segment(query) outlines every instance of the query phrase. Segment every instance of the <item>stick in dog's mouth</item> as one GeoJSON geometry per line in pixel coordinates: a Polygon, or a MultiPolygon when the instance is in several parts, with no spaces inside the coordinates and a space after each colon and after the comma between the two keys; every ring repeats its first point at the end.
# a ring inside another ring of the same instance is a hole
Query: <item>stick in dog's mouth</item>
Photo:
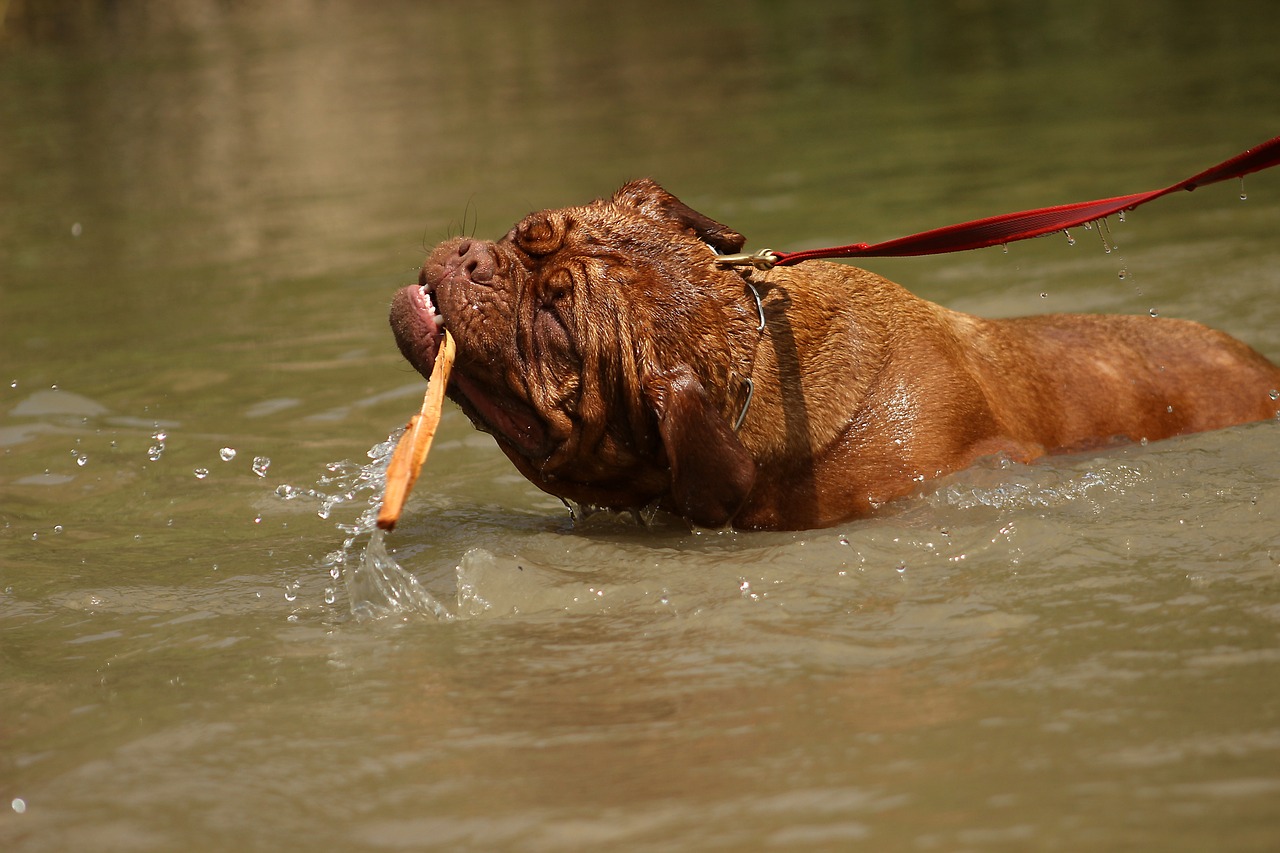
{"type": "Polygon", "coordinates": [[[455,356],[455,345],[452,337],[446,329],[431,373],[420,411],[412,416],[394,451],[386,472],[383,501],[376,522],[379,529],[391,531],[398,521],[408,496],[426,459],[441,417],[444,395],[455,356]]]}

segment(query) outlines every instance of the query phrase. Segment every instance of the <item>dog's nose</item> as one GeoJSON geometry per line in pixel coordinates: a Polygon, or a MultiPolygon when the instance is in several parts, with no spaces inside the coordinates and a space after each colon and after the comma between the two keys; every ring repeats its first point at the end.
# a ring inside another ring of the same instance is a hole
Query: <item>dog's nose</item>
{"type": "Polygon", "coordinates": [[[471,240],[462,240],[457,247],[456,268],[464,274],[473,282],[483,284],[489,283],[493,279],[494,269],[494,257],[488,246],[481,241],[471,240]]]}

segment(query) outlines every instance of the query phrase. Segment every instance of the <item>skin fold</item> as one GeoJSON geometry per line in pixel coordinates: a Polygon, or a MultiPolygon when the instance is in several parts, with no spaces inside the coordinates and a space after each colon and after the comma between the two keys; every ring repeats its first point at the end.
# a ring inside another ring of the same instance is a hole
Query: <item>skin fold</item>
{"type": "Polygon", "coordinates": [[[390,323],[403,356],[424,376],[429,375],[445,327],[457,341],[457,359],[447,392],[478,428],[489,433],[524,476],[546,492],[578,503],[621,510],[658,506],[699,526],[774,529],[817,528],[860,517],[984,456],[1002,453],[1017,461],[1140,439],[1154,440],[1278,416],[1280,369],[1243,343],[1194,322],[1144,316],[1062,314],[991,320],[951,311],[857,266],[823,262],[745,271],[719,266],[715,255],[741,251],[743,236],[686,206],[652,181],[640,179],[591,204],[530,214],[496,243],[461,236],[437,246],[422,267],[419,282],[396,293],[390,323]]]}

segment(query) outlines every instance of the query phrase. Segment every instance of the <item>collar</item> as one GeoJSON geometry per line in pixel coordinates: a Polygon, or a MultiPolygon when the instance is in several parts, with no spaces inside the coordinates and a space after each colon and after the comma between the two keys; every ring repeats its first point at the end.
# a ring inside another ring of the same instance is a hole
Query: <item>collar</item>
{"type": "MultiPolygon", "coordinates": [[[[732,426],[735,433],[739,431],[749,411],[753,396],[754,386],[750,373],[753,372],[756,354],[760,341],[763,337],[766,326],[766,319],[761,296],[758,289],[749,279],[744,276],[744,284],[754,300],[759,320],[756,344],[752,349],[751,364],[747,376],[739,378],[744,390],[745,398],[732,426]]],[[[736,376],[736,372],[730,375],[736,376]]]]}

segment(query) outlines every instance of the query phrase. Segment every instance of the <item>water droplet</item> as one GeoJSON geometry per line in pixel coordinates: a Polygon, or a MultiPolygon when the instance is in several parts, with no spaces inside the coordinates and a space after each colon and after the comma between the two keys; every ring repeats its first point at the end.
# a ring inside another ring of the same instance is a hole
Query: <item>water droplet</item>
{"type": "Polygon", "coordinates": [[[33,532],[31,538],[33,541],[38,540],[39,536],[38,532],[33,532]]]}
{"type": "Polygon", "coordinates": [[[253,521],[253,523],[258,524],[259,524],[263,521],[261,516],[256,516],[253,521]]]}
{"type": "Polygon", "coordinates": [[[76,222],[71,225],[71,235],[77,238],[81,236],[83,231],[82,223],[76,222]]]}
{"type": "Polygon", "coordinates": [[[1122,223],[1126,221],[1126,210],[1121,210],[1117,212],[1118,220],[1122,223]]]}
{"type": "Polygon", "coordinates": [[[1092,230],[1094,226],[1092,221],[1090,221],[1085,223],[1084,222],[1084,226],[1085,230],[1092,230]]]}
{"type": "Polygon", "coordinates": [[[1244,177],[1242,174],[1239,179],[1240,185],[1240,190],[1239,197],[1242,201],[1247,199],[1247,194],[1245,188],[1245,182],[1244,177]]]}
{"type": "Polygon", "coordinates": [[[1168,405],[1166,408],[1167,413],[1173,413],[1174,409],[1173,405],[1168,405]]]}
{"type": "Polygon", "coordinates": [[[1148,312],[1151,317],[1158,317],[1159,313],[1157,308],[1153,307],[1148,312]]]}
{"type": "Polygon", "coordinates": [[[14,798],[11,802],[11,807],[14,812],[18,814],[23,814],[26,810],[26,802],[21,798],[14,798]]]}
{"type": "Polygon", "coordinates": [[[1004,254],[1008,254],[1009,250],[1008,244],[1007,243],[1001,245],[1002,253],[1004,254]]]}
{"type": "Polygon", "coordinates": [[[203,479],[207,477],[209,473],[208,469],[204,468],[197,468],[194,472],[195,476],[199,479],[203,479]]]}
{"type": "Polygon", "coordinates": [[[850,546],[850,543],[846,535],[841,535],[838,540],[841,545],[846,546],[850,546]]]}
{"type": "Polygon", "coordinates": [[[1274,401],[1276,400],[1280,400],[1280,390],[1272,389],[1269,393],[1270,398],[1274,401]]]}
{"type": "Polygon", "coordinates": [[[85,466],[87,463],[87,455],[81,454],[76,454],[76,464],[81,467],[85,466]]]}
{"type": "Polygon", "coordinates": [[[10,388],[15,390],[18,386],[18,381],[13,379],[10,383],[10,388]]]}
{"type": "Polygon", "coordinates": [[[1119,270],[1118,275],[1119,279],[1124,280],[1128,274],[1126,269],[1123,268],[1119,270]]]}
{"type": "Polygon", "coordinates": [[[1047,292],[1041,292],[1040,294],[1040,298],[1045,299],[1049,296],[1047,292]]]}
{"type": "Polygon", "coordinates": [[[162,443],[167,440],[168,436],[167,432],[163,430],[158,430],[151,435],[152,439],[158,442],[162,443]]]}
{"type": "Polygon", "coordinates": [[[236,457],[237,452],[234,448],[228,447],[224,447],[219,450],[219,457],[224,461],[231,461],[236,457]]]}
{"type": "Polygon", "coordinates": [[[252,465],[252,469],[255,474],[260,477],[264,477],[272,461],[267,457],[259,456],[254,458],[252,465]]]}
{"type": "Polygon", "coordinates": [[[903,564],[896,567],[896,570],[899,575],[904,575],[907,569],[906,565],[903,564]]]}
{"type": "Polygon", "coordinates": [[[300,585],[298,581],[294,581],[287,584],[286,583],[284,596],[286,601],[291,602],[295,601],[297,599],[297,595],[300,585]]]}
{"type": "Polygon", "coordinates": [[[53,527],[53,531],[56,535],[62,533],[64,529],[62,525],[56,525],[53,527]]]}
{"type": "Polygon", "coordinates": [[[158,461],[162,456],[164,449],[164,444],[157,444],[152,446],[147,450],[147,455],[150,461],[158,461]]]}
{"type": "Polygon", "coordinates": [[[336,600],[336,591],[331,587],[326,587],[324,595],[324,600],[326,604],[332,605],[336,600]]]}
{"type": "Polygon", "coordinates": [[[1076,246],[1076,239],[1072,236],[1068,230],[1064,229],[1063,232],[1066,237],[1069,246],[1076,246]]]}

